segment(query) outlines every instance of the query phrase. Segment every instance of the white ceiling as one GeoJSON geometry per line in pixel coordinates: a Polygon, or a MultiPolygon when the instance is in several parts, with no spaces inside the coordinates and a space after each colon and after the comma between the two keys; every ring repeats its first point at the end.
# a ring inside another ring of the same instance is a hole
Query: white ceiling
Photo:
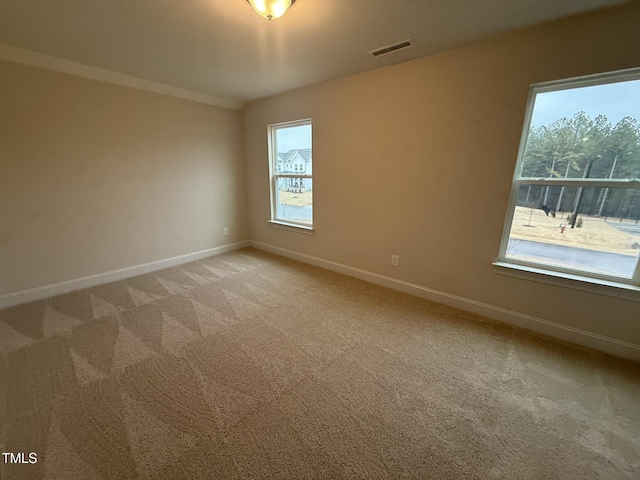
{"type": "Polygon", "coordinates": [[[630,0],[300,0],[280,19],[268,21],[255,14],[246,0],[0,0],[0,43],[98,68],[203,94],[243,103],[299,87],[372,69],[443,51],[479,38],[587,11],[630,2],[630,0]],[[370,50],[410,38],[415,46],[403,51],[376,58],[366,54],[370,50]]]}

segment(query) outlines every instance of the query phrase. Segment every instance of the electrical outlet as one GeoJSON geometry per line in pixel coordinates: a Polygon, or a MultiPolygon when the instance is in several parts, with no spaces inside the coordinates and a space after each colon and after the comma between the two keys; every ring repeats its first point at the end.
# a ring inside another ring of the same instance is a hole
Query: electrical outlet
{"type": "Polygon", "coordinates": [[[391,265],[394,266],[399,266],[399,256],[397,255],[392,255],[391,258],[391,265]]]}
{"type": "Polygon", "coordinates": [[[227,227],[223,227],[223,236],[228,236],[228,229],[227,227]]]}

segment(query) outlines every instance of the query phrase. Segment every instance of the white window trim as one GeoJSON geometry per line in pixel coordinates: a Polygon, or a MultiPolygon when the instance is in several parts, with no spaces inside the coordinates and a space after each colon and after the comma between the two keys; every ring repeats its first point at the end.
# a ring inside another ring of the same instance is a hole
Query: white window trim
{"type": "Polygon", "coordinates": [[[588,179],[582,178],[568,179],[519,177],[519,172],[531,123],[535,96],[540,93],[607,84],[640,79],[640,69],[618,71],[580,77],[569,80],[560,80],[531,85],[529,91],[525,116],[516,164],[512,179],[509,203],[506,218],[504,223],[500,247],[497,261],[493,262],[495,272],[504,275],[547,283],[640,302],[640,259],[636,264],[635,271],[631,279],[600,274],[593,272],[583,272],[579,270],[510,258],[506,256],[514,213],[517,202],[519,188],[523,185],[569,185],[579,187],[595,186],[616,188],[620,187],[637,188],[640,184],[639,179],[588,179]]]}
{"type": "Polygon", "coordinates": [[[631,301],[640,302],[640,286],[613,281],[584,276],[573,273],[554,271],[537,267],[523,265],[512,262],[504,262],[499,261],[493,262],[494,272],[501,275],[563,287],[570,288],[591,293],[613,297],[631,301]]]}
{"type": "Polygon", "coordinates": [[[294,231],[297,233],[309,234],[310,235],[314,233],[314,228],[307,225],[303,225],[290,223],[276,220],[269,220],[268,222],[271,227],[287,230],[294,231]]]}
{"type": "Polygon", "coordinates": [[[271,226],[288,230],[309,234],[313,233],[314,229],[313,208],[312,215],[311,225],[288,220],[279,219],[277,216],[277,180],[280,178],[288,178],[311,179],[313,182],[313,175],[305,174],[282,174],[277,172],[277,159],[273,156],[278,153],[273,150],[276,143],[275,135],[278,128],[311,125],[313,129],[311,118],[272,124],[268,125],[268,144],[269,166],[270,197],[271,217],[268,222],[271,226]]]}

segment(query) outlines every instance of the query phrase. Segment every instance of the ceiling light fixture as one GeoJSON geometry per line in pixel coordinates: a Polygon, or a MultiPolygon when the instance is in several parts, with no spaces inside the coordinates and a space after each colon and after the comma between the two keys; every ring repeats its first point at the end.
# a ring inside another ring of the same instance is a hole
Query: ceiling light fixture
{"type": "Polygon", "coordinates": [[[290,6],[294,4],[296,0],[247,0],[257,14],[269,20],[278,18],[284,14],[290,6]]]}

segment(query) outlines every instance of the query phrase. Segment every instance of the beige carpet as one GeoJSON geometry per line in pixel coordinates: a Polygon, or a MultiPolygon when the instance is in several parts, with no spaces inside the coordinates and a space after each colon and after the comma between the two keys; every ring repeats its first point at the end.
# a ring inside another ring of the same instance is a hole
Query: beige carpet
{"type": "Polygon", "coordinates": [[[497,326],[472,315],[248,248],[179,267],[0,311],[0,451],[37,453],[37,464],[0,464],[1,479],[260,478],[443,478],[568,479],[575,478],[640,479],[640,365],[552,342],[514,329],[497,326]]]}

